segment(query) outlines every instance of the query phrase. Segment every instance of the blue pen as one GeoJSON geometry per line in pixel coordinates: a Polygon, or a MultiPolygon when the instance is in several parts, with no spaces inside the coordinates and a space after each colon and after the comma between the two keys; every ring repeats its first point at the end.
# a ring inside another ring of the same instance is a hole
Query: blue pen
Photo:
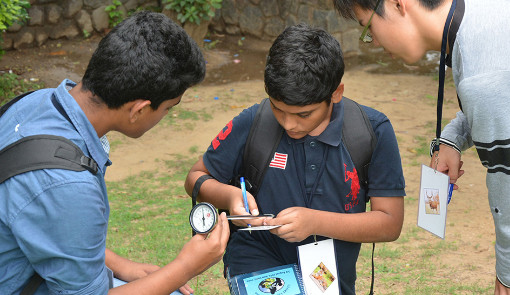
{"type": "MultiPolygon", "coordinates": [[[[247,198],[246,189],[244,177],[240,177],[240,183],[242,191],[243,199],[244,204],[246,212],[250,213],[247,198]]],[[[248,223],[248,227],[251,227],[250,223],[249,225],[248,223]]]]}
{"type": "Polygon", "coordinates": [[[450,182],[448,192],[448,196],[447,201],[449,205],[452,196],[454,185],[455,184],[451,183],[450,182]]]}

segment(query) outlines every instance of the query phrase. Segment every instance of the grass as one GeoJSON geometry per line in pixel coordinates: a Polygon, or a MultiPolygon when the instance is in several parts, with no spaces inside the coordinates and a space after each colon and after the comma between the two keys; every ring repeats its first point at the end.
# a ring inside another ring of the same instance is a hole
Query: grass
{"type": "MultiPolygon", "coordinates": [[[[188,217],[191,206],[191,200],[187,195],[183,187],[183,183],[189,169],[197,158],[188,158],[178,155],[174,155],[174,159],[165,161],[167,168],[167,173],[145,172],[118,182],[107,182],[111,210],[107,242],[107,246],[117,253],[134,261],[156,264],[162,266],[172,261],[186,242],[191,238],[191,229],[188,221],[188,217]]],[[[188,283],[195,289],[195,294],[223,294],[217,286],[209,288],[211,280],[219,281],[219,287],[224,281],[222,275],[223,269],[221,262],[188,283]]]]}
{"type": "Polygon", "coordinates": [[[212,120],[211,110],[202,109],[200,110],[187,110],[184,106],[178,105],[170,110],[170,113],[161,120],[160,124],[164,126],[172,125],[172,128],[176,128],[178,130],[193,130],[197,122],[206,122],[212,120]]]}
{"type": "MultiPolygon", "coordinates": [[[[382,244],[376,244],[374,259],[375,263],[375,282],[374,289],[377,294],[407,294],[411,295],[446,294],[490,294],[493,289],[493,284],[485,285],[476,282],[464,282],[453,277],[454,270],[451,265],[442,264],[433,256],[442,251],[456,251],[457,245],[453,242],[448,242],[425,239],[419,239],[420,234],[415,231],[411,237],[404,238],[394,243],[382,244]],[[414,244],[418,238],[420,248],[407,245],[414,244]]],[[[359,294],[367,294],[371,284],[371,244],[363,244],[358,261],[358,278],[356,287],[359,294]]]]}

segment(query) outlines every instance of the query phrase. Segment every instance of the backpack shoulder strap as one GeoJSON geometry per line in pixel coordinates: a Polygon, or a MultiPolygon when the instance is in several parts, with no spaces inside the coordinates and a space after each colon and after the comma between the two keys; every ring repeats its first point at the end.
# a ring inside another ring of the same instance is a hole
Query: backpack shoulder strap
{"type": "MultiPolygon", "coordinates": [[[[374,131],[366,114],[360,105],[354,101],[343,96],[344,106],[344,117],[342,131],[342,139],[347,148],[358,174],[360,185],[367,187],[368,185],[368,167],[371,160],[372,154],[376,147],[377,141],[374,131]]],[[[372,243],[372,266],[371,285],[369,295],[373,295],[375,277],[374,264],[374,259],[375,243],[372,243]]]]}
{"type": "Polygon", "coordinates": [[[253,195],[257,194],[266,171],[280,141],[283,133],[283,129],[275,118],[270,105],[270,100],[266,97],[260,104],[249,132],[244,151],[243,160],[243,170],[244,176],[248,181],[247,188],[253,195]]]}
{"type": "Polygon", "coordinates": [[[97,163],[92,159],[84,155],[80,148],[75,144],[69,140],[63,137],[51,135],[35,135],[23,138],[9,145],[0,151],[0,163],[2,163],[0,171],[0,183],[13,176],[29,171],[41,169],[52,169],[50,168],[65,169],[75,171],[82,171],[87,170],[96,175],[98,168],[97,163]]]}
{"type": "MultiPolygon", "coordinates": [[[[96,175],[98,168],[97,163],[91,158],[85,156],[80,148],[70,140],[60,136],[48,135],[35,135],[23,138],[9,145],[0,151],[0,183],[15,175],[34,170],[56,168],[78,171],[82,171],[87,170],[96,175]]],[[[15,103],[34,91],[30,91],[16,97],[0,108],[0,117],[15,103]]]]}
{"type": "Polygon", "coordinates": [[[358,174],[360,185],[367,186],[368,184],[368,167],[370,163],[373,152],[377,143],[377,139],[367,115],[359,104],[352,100],[344,97],[344,117],[342,131],[342,139],[347,148],[358,174]]]}

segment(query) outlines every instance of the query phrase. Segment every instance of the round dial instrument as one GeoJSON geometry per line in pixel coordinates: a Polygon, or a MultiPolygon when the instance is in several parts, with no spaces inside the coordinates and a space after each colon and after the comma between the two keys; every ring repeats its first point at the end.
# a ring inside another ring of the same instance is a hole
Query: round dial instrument
{"type": "Polygon", "coordinates": [[[189,219],[192,229],[196,232],[201,234],[208,233],[213,230],[218,221],[218,213],[215,208],[212,204],[205,202],[201,202],[203,203],[199,203],[193,207],[190,213],[189,219]]]}

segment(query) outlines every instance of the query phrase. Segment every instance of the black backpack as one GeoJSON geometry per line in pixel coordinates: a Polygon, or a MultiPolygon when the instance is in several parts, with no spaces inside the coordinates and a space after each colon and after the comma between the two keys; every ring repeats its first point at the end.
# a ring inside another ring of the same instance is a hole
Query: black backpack
{"type": "MultiPolygon", "coordinates": [[[[261,103],[257,111],[247,139],[244,151],[242,173],[245,177],[246,181],[247,189],[254,197],[258,193],[262,181],[273,155],[277,148],[281,139],[284,130],[279,124],[273,114],[270,105],[270,101],[266,97],[261,103]]],[[[373,151],[374,151],[377,141],[374,131],[366,114],[358,103],[343,96],[344,111],[344,115],[342,131],[342,140],[347,148],[358,174],[360,185],[366,188],[368,184],[368,169],[373,151]]]]}
{"type": "MultiPolygon", "coordinates": [[[[28,136],[7,146],[0,151],[0,183],[16,175],[34,170],[56,168],[77,171],[88,171],[97,175],[98,168],[97,164],[92,158],[86,157],[78,146],[66,138],[59,136],[41,134],[41,135],[28,136]]],[[[19,295],[27,295],[34,294],[39,286],[44,281],[36,272],[19,295]]],[[[15,103],[33,92],[27,92],[16,97],[0,108],[0,117],[15,103]]]]}

